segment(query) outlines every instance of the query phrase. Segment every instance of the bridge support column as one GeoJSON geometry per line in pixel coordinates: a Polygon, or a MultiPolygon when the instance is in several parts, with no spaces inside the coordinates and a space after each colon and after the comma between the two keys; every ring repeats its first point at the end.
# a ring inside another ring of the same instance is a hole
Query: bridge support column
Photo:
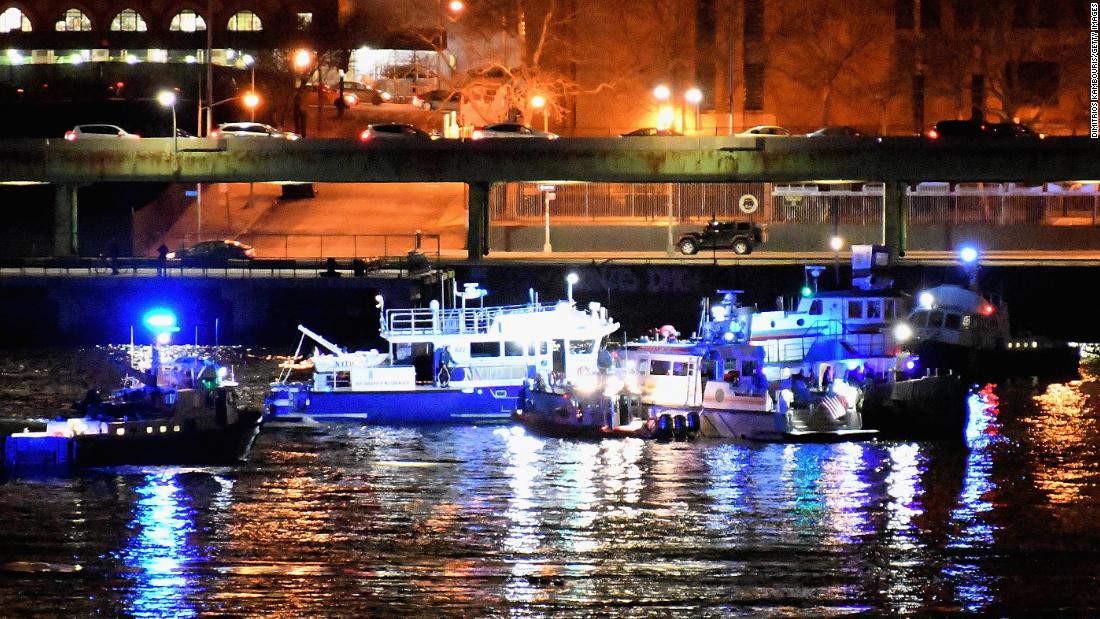
{"type": "Polygon", "coordinates": [[[467,198],[468,216],[467,243],[468,261],[480,261],[489,252],[489,199],[491,183],[485,182],[470,182],[468,186],[467,198]]]}
{"type": "Polygon", "coordinates": [[[77,186],[72,184],[61,184],[55,186],[55,193],[53,225],[54,229],[52,255],[57,257],[66,256],[73,256],[78,253],[77,218],[77,186]]]}
{"type": "Polygon", "coordinates": [[[890,261],[894,262],[899,258],[904,257],[907,243],[907,225],[904,200],[907,184],[904,182],[890,181],[884,183],[884,212],[882,232],[882,244],[887,248],[890,261]]]}

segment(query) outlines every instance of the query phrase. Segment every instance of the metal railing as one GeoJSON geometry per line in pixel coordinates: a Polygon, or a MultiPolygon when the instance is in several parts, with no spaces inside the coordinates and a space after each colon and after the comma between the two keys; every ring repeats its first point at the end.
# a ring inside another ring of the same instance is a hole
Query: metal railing
{"type": "Polygon", "coordinates": [[[418,251],[433,259],[439,256],[441,249],[441,237],[437,234],[298,234],[256,233],[238,234],[214,231],[200,233],[189,233],[167,236],[163,242],[172,250],[190,246],[205,240],[233,239],[252,246],[255,250],[255,257],[272,259],[285,258],[308,259],[334,258],[338,259],[402,257],[413,251],[418,251]]]}
{"type": "MultiPolygon", "coordinates": [[[[761,205],[754,217],[762,223],[818,224],[835,223],[847,225],[881,226],[883,217],[882,183],[868,183],[857,189],[812,185],[775,185],[768,183],[564,183],[553,186],[554,198],[550,203],[550,216],[553,221],[600,222],[631,220],[642,223],[667,221],[692,222],[716,219],[746,219],[738,207],[741,196],[754,195],[761,205]]],[[[1049,191],[1044,189],[1000,184],[964,184],[928,183],[908,190],[904,199],[908,221],[913,224],[976,224],[1007,226],[1024,222],[1051,226],[1068,221],[1097,225],[1100,212],[1100,192],[1075,190],[1049,191]]],[[[544,193],[536,183],[514,183],[495,184],[490,193],[490,218],[495,224],[533,223],[544,218],[544,193]]]]}
{"type": "Polygon", "coordinates": [[[386,310],[384,336],[439,334],[470,334],[487,333],[490,325],[499,316],[510,314],[523,314],[539,312],[552,311],[556,308],[556,304],[543,303],[489,307],[458,308],[443,310],[424,308],[386,310]]]}

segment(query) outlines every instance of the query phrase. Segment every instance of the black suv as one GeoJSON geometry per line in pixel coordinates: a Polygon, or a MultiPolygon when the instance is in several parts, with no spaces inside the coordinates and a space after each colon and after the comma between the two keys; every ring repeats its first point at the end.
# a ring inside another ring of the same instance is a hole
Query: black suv
{"type": "Polygon", "coordinates": [[[754,247],[766,241],[766,234],[762,227],[753,225],[747,222],[725,222],[711,221],[702,232],[692,232],[681,236],[677,244],[681,252],[686,255],[696,254],[701,249],[731,249],[737,254],[743,255],[751,253],[754,247]]]}

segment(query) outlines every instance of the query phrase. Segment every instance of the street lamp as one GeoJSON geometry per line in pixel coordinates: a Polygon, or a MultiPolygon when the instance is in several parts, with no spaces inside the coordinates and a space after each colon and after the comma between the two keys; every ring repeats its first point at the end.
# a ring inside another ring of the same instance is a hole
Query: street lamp
{"type": "MultiPolygon", "coordinates": [[[[251,93],[255,93],[256,88],[255,85],[255,58],[249,54],[244,54],[242,57],[242,61],[244,65],[250,68],[251,78],[251,93]]],[[[246,103],[250,108],[252,113],[250,120],[255,121],[255,105],[248,105],[247,100],[246,103]]],[[[257,106],[259,102],[257,98],[256,104],[257,106]]]]}
{"type": "Polygon", "coordinates": [[[693,127],[696,132],[698,132],[700,123],[700,103],[703,97],[701,90],[695,86],[686,91],[684,97],[686,102],[692,105],[694,113],[693,118],[693,127]]]}
{"type": "Polygon", "coordinates": [[[546,108],[547,101],[543,95],[536,95],[531,98],[530,103],[533,108],[538,110],[542,110],[543,122],[543,131],[548,132],[548,111],[546,108]]]}
{"type": "Polygon", "coordinates": [[[242,98],[243,104],[252,111],[253,120],[254,118],[254,111],[257,106],[261,104],[261,98],[254,92],[247,92],[242,98]]]}
{"type": "Polygon", "coordinates": [[[662,130],[670,128],[674,122],[675,118],[674,108],[666,103],[672,95],[668,85],[660,84],[653,89],[653,97],[657,100],[659,105],[658,110],[657,129],[662,130]]]}
{"type": "Polygon", "coordinates": [[[159,104],[165,107],[170,107],[172,112],[172,126],[173,148],[174,155],[178,155],[178,136],[176,112],[175,106],[177,98],[175,92],[166,90],[158,93],[157,98],[159,104]]]}
{"type": "Polygon", "coordinates": [[[830,247],[834,253],[834,277],[835,281],[839,286],[839,253],[844,245],[843,239],[834,233],[830,240],[830,247]]]}
{"type": "Polygon", "coordinates": [[[570,304],[574,303],[573,302],[573,286],[579,281],[579,277],[575,272],[571,272],[566,276],[567,288],[567,299],[570,304]]]}

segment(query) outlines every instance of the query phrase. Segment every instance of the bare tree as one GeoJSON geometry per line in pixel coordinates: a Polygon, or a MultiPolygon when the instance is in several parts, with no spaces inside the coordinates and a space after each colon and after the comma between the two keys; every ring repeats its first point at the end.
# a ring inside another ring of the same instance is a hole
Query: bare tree
{"type": "Polygon", "coordinates": [[[772,67],[816,94],[819,102],[821,124],[828,125],[834,121],[836,96],[872,99],[872,94],[886,87],[891,77],[889,70],[892,65],[889,38],[883,35],[882,23],[874,17],[883,14],[884,3],[877,0],[849,0],[842,3],[831,0],[802,0],[786,3],[776,9],[775,27],[769,29],[768,42],[772,67]]]}

